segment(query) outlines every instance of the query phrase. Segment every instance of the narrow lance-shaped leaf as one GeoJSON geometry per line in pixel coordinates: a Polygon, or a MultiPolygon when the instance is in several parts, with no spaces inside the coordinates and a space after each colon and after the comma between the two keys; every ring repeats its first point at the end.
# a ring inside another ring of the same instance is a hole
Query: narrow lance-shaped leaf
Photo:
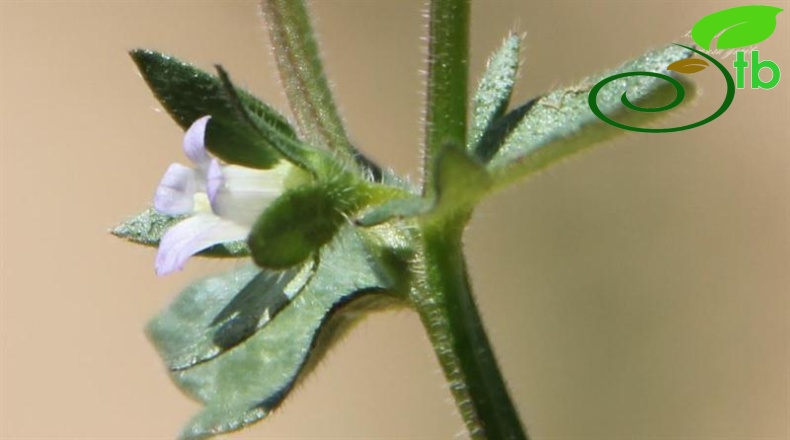
{"type": "Polygon", "coordinates": [[[489,125],[482,137],[475,150],[475,155],[482,163],[488,163],[523,119],[525,115],[529,112],[538,99],[531,100],[512,110],[489,125]]]}
{"type": "Polygon", "coordinates": [[[342,166],[340,162],[331,156],[328,152],[314,148],[292,137],[279,132],[278,127],[265,118],[260,117],[248,109],[229,76],[222,66],[217,65],[218,77],[227,102],[230,107],[234,112],[239,121],[245,124],[246,128],[257,132],[259,137],[266,138],[270,146],[283,156],[287,160],[320,178],[325,177],[329,174],[337,174],[342,166]]]}
{"type": "MultiPolygon", "coordinates": [[[[393,286],[385,272],[377,267],[355,228],[348,225],[321,251],[320,263],[311,279],[301,292],[266,325],[232,349],[210,360],[170,373],[181,390],[205,404],[205,409],[192,419],[182,433],[182,439],[201,439],[239,429],[269,415],[290,392],[299,378],[303,377],[320,358],[331,340],[331,335],[350,320],[358,319],[359,313],[351,313],[349,307],[397,304],[395,298],[382,292],[393,286]]],[[[246,268],[238,272],[209,279],[187,290],[164,312],[155,318],[149,326],[149,334],[164,358],[182,357],[190,348],[190,339],[196,335],[202,339],[201,330],[208,327],[245,285],[259,273],[256,269],[246,268]]],[[[197,344],[198,353],[204,348],[203,344],[197,344]]]]}
{"type": "MultiPolygon", "coordinates": [[[[186,218],[186,216],[169,216],[161,213],[152,208],[150,208],[128,219],[110,231],[113,235],[137,244],[148,246],[157,247],[164,233],[172,226],[186,218]]],[[[220,244],[200,252],[198,255],[214,257],[243,257],[251,254],[245,241],[237,241],[220,244]]]]}
{"type": "Polygon", "coordinates": [[[756,5],[746,5],[722,10],[703,17],[694,26],[691,33],[693,40],[707,51],[711,49],[715,40],[715,49],[734,49],[760,43],[772,35],[776,27],[776,17],[782,9],[774,6],[756,5]]]}
{"type": "MultiPolygon", "coordinates": [[[[267,138],[261,136],[243,120],[227,101],[224,91],[218,78],[173,57],[155,51],[139,49],[130,53],[147,83],[161,104],[179,125],[185,129],[202,116],[211,115],[212,119],[207,128],[206,137],[206,146],[209,151],[227,162],[254,168],[269,169],[281,158],[267,138]]],[[[296,135],[287,120],[275,110],[242,89],[236,91],[247,110],[266,122],[282,136],[295,139],[296,135]]]]}
{"type": "Polygon", "coordinates": [[[472,102],[472,122],[469,128],[469,135],[467,141],[467,149],[471,152],[486,148],[479,145],[485,131],[490,127],[493,122],[501,117],[507,109],[518,74],[520,49],[522,38],[517,35],[509,35],[498,50],[488,60],[486,70],[480,81],[472,102]]]}
{"type": "MultiPolygon", "coordinates": [[[[584,80],[575,86],[555,90],[535,100],[488,165],[498,185],[528,175],[580,150],[629,132],[604,123],[592,111],[588,102],[588,96],[592,87],[601,80],[619,73],[644,71],[667,73],[666,67],[675,61],[690,57],[692,52],[675,44],[661,49],[651,51],[610,71],[584,80]]],[[[601,90],[597,98],[599,108],[607,114],[614,113],[634,126],[642,126],[659,117],[673,112],[648,112],[626,111],[621,100],[624,89],[630,101],[644,107],[653,107],[667,103],[675,96],[676,90],[660,79],[647,76],[632,76],[616,80],[601,90]]],[[[690,84],[685,84],[685,88],[691,88],[690,84]]],[[[688,94],[684,102],[689,101],[688,94]]]]}

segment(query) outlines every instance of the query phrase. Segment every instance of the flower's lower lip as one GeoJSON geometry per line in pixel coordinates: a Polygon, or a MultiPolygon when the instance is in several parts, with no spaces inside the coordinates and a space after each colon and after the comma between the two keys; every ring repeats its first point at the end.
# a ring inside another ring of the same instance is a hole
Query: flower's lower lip
{"type": "Polygon", "coordinates": [[[164,275],[182,269],[188,258],[197,253],[218,244],[245,239],[250,229],[211,214],[201,213],[188,218],[180,222],[168,230],[162,238],[159,247],[156,259],[156,271],[158,275],[164,275]]]}

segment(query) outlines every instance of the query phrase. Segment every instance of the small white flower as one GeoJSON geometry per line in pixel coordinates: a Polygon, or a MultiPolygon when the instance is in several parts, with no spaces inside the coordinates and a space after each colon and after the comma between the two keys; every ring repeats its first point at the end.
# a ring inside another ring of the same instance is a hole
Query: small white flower
{"type": "Polygon", "coordinates": [[[162,275],[181,270],[189,257],[214,245],[246,239],[253,224],[268,205],[282,193],[284,181],[293,166],[284,161],[270,170],[257,170],[234,165],[221,164],[219,160],[210,156],[205,147],[205,132],[210,116],[204,116],[193,123],[185,134],[183,144],[184,152],[193,164],[192,168],[176,163],[170,165],[160,182],[154,197],[154,206],[157,211],[171,216],[190,215],[166,232],[161,239],[155,264],[157,274],[162,275]]]}

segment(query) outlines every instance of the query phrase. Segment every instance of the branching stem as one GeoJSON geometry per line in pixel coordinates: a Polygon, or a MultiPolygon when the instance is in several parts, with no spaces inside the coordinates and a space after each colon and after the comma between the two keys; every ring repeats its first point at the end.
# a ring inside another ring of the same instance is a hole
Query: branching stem
{"type": "Polygon", "coordinates": [[[470,0],[430,0],[428,77],[426,111],[426,129],[423,193],[430,197],[440,191],[444,198],[451,197],[451,208],[421,221],[420,226],[422,240],[413,271],[415,278],[411,293],[412,303],[419,313],[441,364],[460,413],[471,436],[476,439],[503,440],[523,440],[526,436],[511,400],[481,321],[471,290],[462,249],[462,236],[464,228],[471,215],[473,202],[465,203],[464,191],[472,191],[479,182],[471,177],[473,166],[463,175],[443,180],[439,164],[443,157],[456,157],[443,154],[444,149],[457,148],[465,155],[467,114],[468,53],[470,0]]]}

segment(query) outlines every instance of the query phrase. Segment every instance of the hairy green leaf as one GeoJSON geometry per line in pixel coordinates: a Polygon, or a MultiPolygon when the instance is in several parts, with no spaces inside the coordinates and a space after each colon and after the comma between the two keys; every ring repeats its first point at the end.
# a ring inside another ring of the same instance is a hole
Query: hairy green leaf
{"type": "Polygon", "coordinates": [[[301,267],[281,272],[262,270],[251,265],[246,265],[235,271],[198,282],[184,290],[167,309],[148,325],[147,332],[155,342],[168,368],[173,371],[187,369],[199,363],[210,360],[243,342],[274,319],[281,310],[300,292],[313,273],[313,262],[301,267]]]}
{"type": "MultiPolygon", "coordinates": [[[[157,247],[163,234],[171,227],[180,221],[186,218],[186,216],[169,216],[161,213],[152,208],[150,208],[128,219],[110,231],[114,235],[134,243],[150,246],[157,247]]],[[[251,254],[245,241],[238,241],[219,244],[200,252],[199,255],[213,257],[243,257],[251,254]]]]}
{"type": "MultiPolygon", "coordinates": [[[[180,126],[186,130],[196,119],[206,115],[213,116],[206,130],[206,145],[209,151],[227,162],[254,168],[268,169],[272,167],[280,158],[267,137],[261,136],[243,120],[228,102],[218,78],[175,58],[155,51],[138,49],[130,53],[147,83],[163,106],[180,126]]],[[[250,112],[266,122],[282,136],[296,140],[296,135],[287,120],[272,108],[242,89],[236,89],[243,105],[250,112]]]]}
{"type": "MultiPolygon", "coordinates": [[[[383,292],[393,285],[386,272],[378,267],[356,228],[347,225],[320,253],[319,264],[301,291],[262,327],[230,349],[202,362],[194,362],[185,368],[173,369],[173,359],[198,359],[204,355],[211,329],[219,329],[218,322],[224,322],[244,309],[240,304],[267,303],[272,301],[261,298],[237,301],[239,295],[251,296],[243,291],[260,276],[260,269],[246,267],[232,273],[209,278],[185,290],[168,309],[153,319],[148,328],[149,335],[171,369],[171,376],[183,391],[205,404],[205,409],[192,419],[182,433],[183,439],[200,439],[239,429],[265,417],[282,402],[299,378],[304,376],[321,357],[336,334],[361,316],[354,306],[377,307],[397,304],[397,300],[383,292]]],[[[263,283],[254,289],[257,294],[278,297],[282,283],[263,283]]]]}
{"type": "Polygon", "coordinates": [[[706,50],[710,50],[714,40],[717,36],[716,49],[734,49],[760,43],[772,35],[776,27],[776,17],[782,9],[774,6],[756,5],[746,5],[722,10],[703,17],[694,26],[691,33],[693,40],[706,50]]]}
{"type": "MultiPolygon", "coordinates": [[[[691,51],[676,45],[671,45],[645,54],[603,74],[588,78],[574,86],[555,90],[535,100],[521,120],[508,136],[488,166],[499,184],[530,174],[582,149],[629,132],[609,125],[595,116],[589,106],[588,97],[590,90],[598,81],[618,73],[643,71],[667,73],[666,67],[677,60],[687,58],[692,55],[691,51]]],[[[605,113],[619,115],[621,120],[626,121],[631,125],[645,125],[662,115],[657,112],[626,111],[621,99],[624,89],[630,101],[644,107],[650,107],[671,101],[676,91],[664,81],[649,76],[632,76],[614,81],[601,90],[597,98],[598,105],[605,113]]]]}
{"type": "Polygon", "coordinates": [[[232,83],[228,74],[221,66],[216,66],[223,91],[230,106],[235,111],[238,118],[246,124],[247,128],[254,130],[262,137],[269,141],[269,145],[290,162],[312,173],[318,177],[324,177],[338,172],[341,166],[330,154],[311,147],[295,138],[279,132],[278,127],[265,118],[260,117],[249,110],[238,90],[232,83]]]}
{"type": "Polygon", "coordinates": [[[538,99],[532,99],[506,114],[495,121],[487,128],[474,151],[475,155],[481,162],[486,163],[496,154],[503,145],[505,141],[519,124],[523,118],[531,109],[538,99]]]}
{"type": "Polygon", "coordinates": [[[479,149],[479,145],[484,133],[489,129],[493,122],[501,117],[507,109],[517,77],[521,42],[521,37],[516,35],[509,35],[498,50],[488,60],[486,70],[480,81],[472,102],[472,122],[469,128],[470,132],[467,141],[467,147],[469,151],[475,151],[479,149]]]}

